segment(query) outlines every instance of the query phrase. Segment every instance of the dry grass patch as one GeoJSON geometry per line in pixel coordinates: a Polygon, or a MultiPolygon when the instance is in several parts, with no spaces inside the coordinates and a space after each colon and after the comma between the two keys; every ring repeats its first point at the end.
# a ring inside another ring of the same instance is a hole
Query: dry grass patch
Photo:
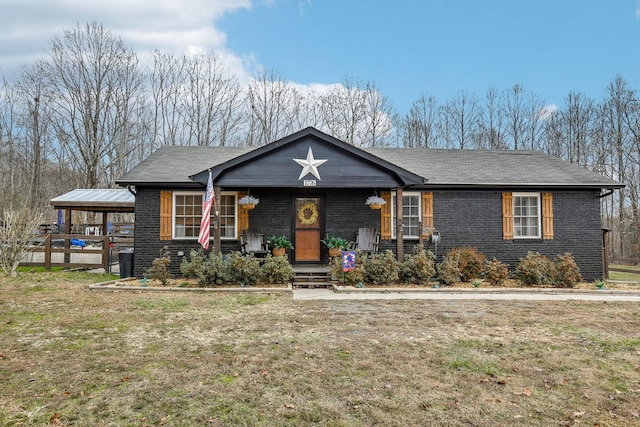
{"type": "Polygon", "coordinates": [[[0,397],[0,425],[222,425],[283,426],[319,425],[338,426],[369,425],[409,426],[416,425],[488,426],[499,425],[640,425],[640,311],[637,303],[482,301],[293,301],[289,294],[177,293],[166,295],[134,291],[92,292],[78,284],[20,284],[0,282],[0,377],[3,381],[0,397]]]}

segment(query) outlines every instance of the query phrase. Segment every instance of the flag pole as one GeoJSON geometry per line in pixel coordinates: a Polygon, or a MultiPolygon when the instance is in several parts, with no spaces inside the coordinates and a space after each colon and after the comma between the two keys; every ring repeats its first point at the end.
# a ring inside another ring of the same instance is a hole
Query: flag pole
{"type": "Polygon", "coordinates": [[[214,224],[213,231],[214,237],[213,241],[214,247],[214,253],[218,256],[221,252],[221,234],[219,212],[219,208],[221,201],[221,188],[218,186],[214,186],[215,201],[214,210],[214,224]]]}

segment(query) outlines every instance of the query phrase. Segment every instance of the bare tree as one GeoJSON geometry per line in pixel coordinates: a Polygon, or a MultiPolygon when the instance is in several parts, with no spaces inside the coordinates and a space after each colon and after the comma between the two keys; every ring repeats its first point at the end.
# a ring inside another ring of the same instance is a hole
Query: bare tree
{"type": "Polygon", "coordinates": [[[33,66],[24,68],[20,79],[16,85],[16,92],[20,105],[19,131],[23,139],[24,149],[26,178],[29,183],[27,194],[29,207],[34,210],[42,210],[49,205],[47,197],[50,193],[46,189],[53,183],[49,180],[44,180],[43,175],[49,160],[47,153],[54,151],[51,117],[51,111],[48,107],[51,99],[43,69],[44,63],[40,61],[33,66]]]}
{"type": "Polygon", "coordinates": [[[44,216],[39,212],[34,212],[25,204],[15,210],[11,209],[6,211],[0,221],[0,267],[6,276],[15,277],[17,268],[22,258],[34,248],[29,244],[32,237],[33,231],[37,229],[38,225],[43,222],[44,216]]]}
{"type": "Polygon", "coordinates": [[[67,150],[75,168],[82,172],[84,179],[83,185],[91,189],[106,184],[114,178],[107,175],[105,162],[110,157],[127,156],[134,137],[130,133],[133,128],[132,121],[136,121],[133,99],[141,89],[141,82],[136,54],[124,45],[120,38],[114,36],[100,24],[92,23],[64,31],[63,37],[56,37],[52,41],[47,64],[47,76],[52,92],[52,109],[55,113],[54,122],[58,140],[62,147],[67,150]]]}
{"type": "Polygon", "coordinates": [[[202,54],[189,58],[184,58],[185,82],[183,96],[184,119],[189,130],[189,140],[196,145],[202,146],[219,145],[224,146],[231,139],[239,124],[239,116],[238,112],[241,104],[241,90],[237,79],[231,75],[228,68],[217,54],[202,54]]]}
{"type": "Polygon", "coordinates": [[[342,84],[336,85],[327,93],[321,97],[324,125],[332,135],[350,144],[359,146],[363,142],[358,139],[358,131],[363,125],[366,115],[366,102],[365,85],[362,81],[347,77],[342,84]]]}
{"type": "MultiPolygon", "coordinates": [[[[632,148],[632,139],[629,130],[627,117],[637,103],[634,91],[628,87],[628,83],[621,76],[617,76],[606,88],[606,97],[602,111],[604,119],[605,133],[610,145],[610,161],[614,177],[620,181],[630,185],[629,179],[637,175],[634,170],[639,163],[629,158],[629,153],[632,148]]],[[[621,189],[617,195],[617,208],[614,213],[617,217],[617,223],[613,225],[616,231],[614,235],[615,255],[626,258],[629,254],[629,242],[634,226],[629,220],[628,209],[628,202],[637,196],[633,194],[635,186],[631,184],[631,188],[621,189]]]]}
{"type": "Polygon", "coordinates": [[[435,148],[437,145],[437,135],[438,107],[437,101],[433,96],[423,94],[412,104],[409,112],[403,122],[404,129],[403,144],[404,148],[435,148]]]}
{"type": "Polygon", "coordinates": [[[452,100],[445,104],[442,111],[448,127],[447,148],[453,148],[464,149],[475,148],[475,139],[478,133],[478,122],[480,115],[477,98],[473,95],[468,94],[466,91],[461,91],[456,94],[452,100]]]}
{"type": "Polygon", "coordinates": [[[247,103],[250,108],[250,120],[249,124],[248,145],[254,145],[259,146],[267,144],[281,137],[294,130],[291,126],[292,111],[295,111],[295,99],[297,95],[296,89],[278,72],[272,70],[263,72],[250,82],[247,95],[247,103]]]}
{"type": "Polygon", "coordinates": [[[487,92],[485,96],[485,102],[480,111],[479,126],[479,135],[478,148],[494,150],[507,149],[504,133],[504,111],[498,91],[492,87],[487,92]]]}
{"type": "Polygon", "coordinates": [[[17,176],[19,172],[18,161],[20,157],[17,131],[18,125],[18,109],[16,90],[14,85],[9,84],[3,77],[0,87],[0,172],[2,175],[2,180],[0,180],[0,215],[4,209],[13,209],[14,204],[17,195],[21,189],[19,185],[20,181],[17,176]]]}
{"type": "Polygon", "coordinates": [[[521,85],[514,85],[511,89],[505,92],[504,97],[505,130],[506,134],[511,140],[510,148],[517,150],[522,149],[526,138],[526,117],[527,113],[524,90],[521,85]]]}
{"type": "Polygon", "coordinates": [[[154,146],[167,145],[177,145],[186,144],[187,138],[184,132],[183,119],[183,112],[181,108],[181,94],[184,78],[184,61],[177,58],[172,54],[153,51],[153,67],[150,77],[150,81],[153,103],[153,121],[154,125],[153,132],[155,141],[154,146]]]}

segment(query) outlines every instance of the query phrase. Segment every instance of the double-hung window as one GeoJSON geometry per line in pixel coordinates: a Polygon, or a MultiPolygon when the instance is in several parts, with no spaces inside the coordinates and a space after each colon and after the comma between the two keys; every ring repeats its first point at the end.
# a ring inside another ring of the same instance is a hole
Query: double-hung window
{"type": "MultiPolygon", "coordinates": [[[[176,239],[197,239],[199,232],[202,214],[203,192],[175,192],[173,200],[173,237],[176,239]]],[[[220,206],[213,206],[211,213],[211,226],[210,235],[213,236],[213,230],[216,210],[219,214],[219,226],[222,239],[237,239],[237,194],[234,192],[223,192],[220,197],[220,206]]]]}
{"type": "Polygon", "coordinates": [[[541,214],[540,193],[513,193],[513,238],[541,238],[541,214]]]}
{"type": "MultiPolygon", "coordinates": [[[[402,202],[402,208],[403,216],[402,220],[403,226],[403,239],[418,239],[420,231],[421,211],[421,193],[403,193],[402,202]]],[[[396,214],[396,194],[393,192],[392,199],[392,207],[391,211],[392,215],[392,234],[393,238],[396,238],[396,229],[397,225],[396,214]]]]}

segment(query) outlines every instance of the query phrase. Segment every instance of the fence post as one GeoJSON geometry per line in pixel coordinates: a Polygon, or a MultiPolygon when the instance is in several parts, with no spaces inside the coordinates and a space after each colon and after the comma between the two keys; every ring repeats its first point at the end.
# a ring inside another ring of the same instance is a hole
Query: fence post
{"type": "Polygon", "coordinates": [[[103,235],[102,238],[102,267],[104,268],[105,272],[105,273],[109,273],[109,266],[110,268],[109,261],[110,261],[109,256],[109,249],[110,251],[109,242],[109,236],[107,235],[103,235]]]}
{"type": "Polygon", "coordinates": [[[45,269],[49,271],[51,270],[51,255],[52,257],[51,249],[52,243],[51,234],[47,234],[45,238],[45,244],[44,259],[45,269]]]}

